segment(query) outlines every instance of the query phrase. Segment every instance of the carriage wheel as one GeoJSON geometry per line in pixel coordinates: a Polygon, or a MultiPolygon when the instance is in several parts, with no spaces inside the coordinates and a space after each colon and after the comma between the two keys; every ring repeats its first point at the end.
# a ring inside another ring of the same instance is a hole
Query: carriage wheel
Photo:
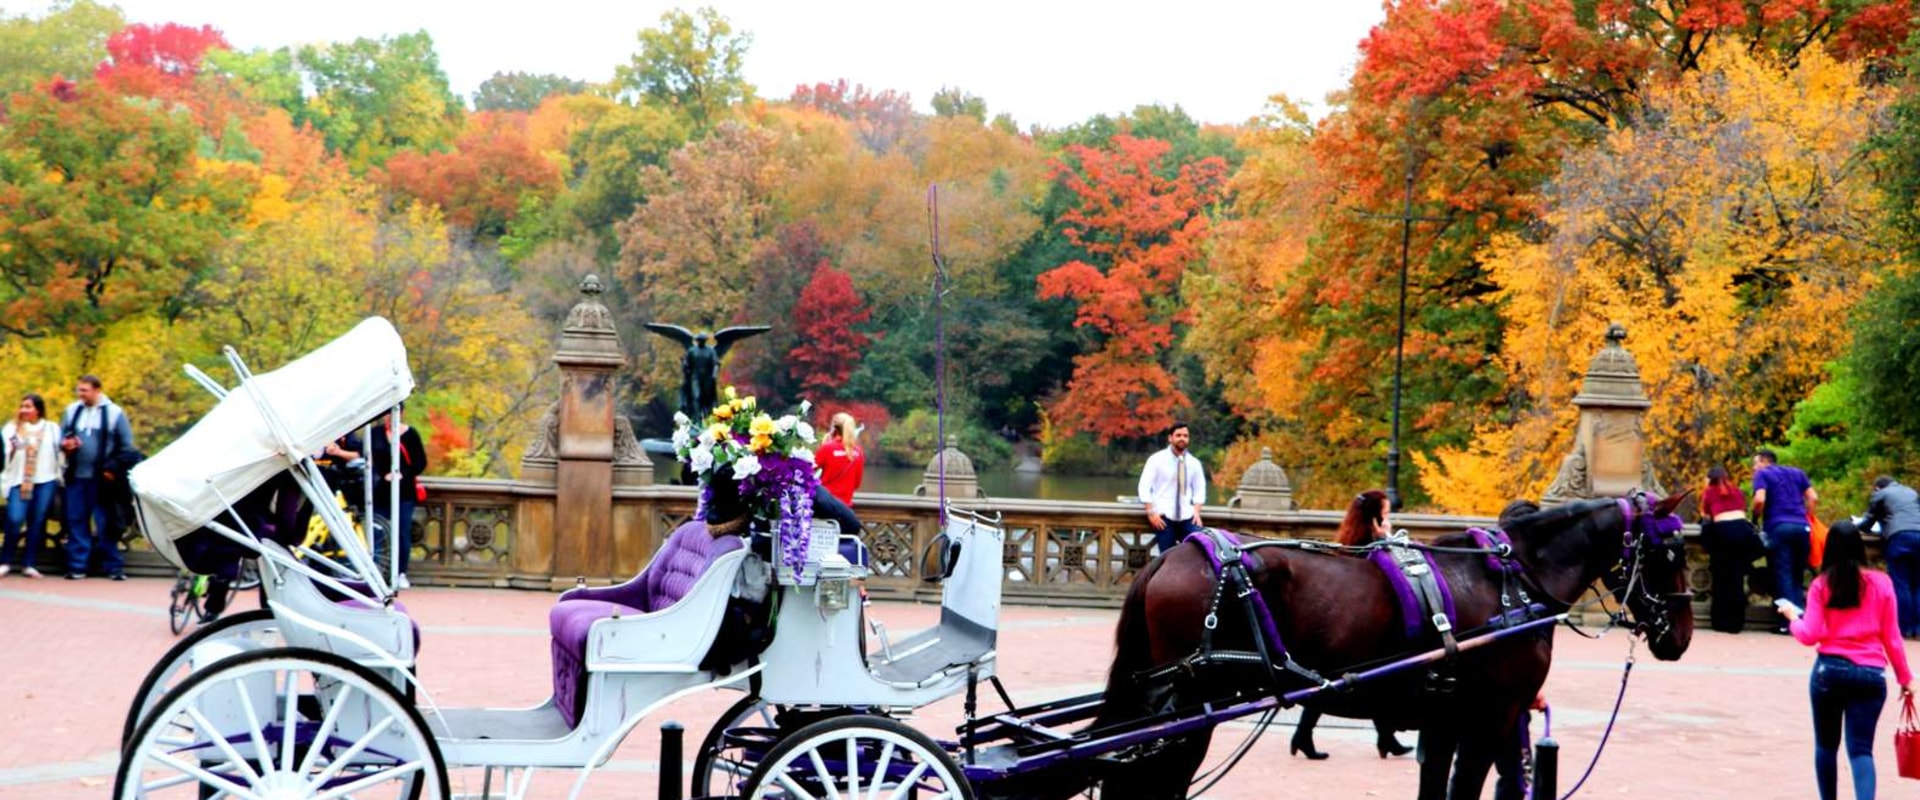
{"type": "Polygon", "coordinates": [[[124,722],[120,742],[123,748],[132,737],[138,724],[166,692],[183,680],[191,671],[189,657],[193,649],[201,643],[217,638],[233,638],[255,642],[261,648],[282,646],[284,642],[270,612],[265,609],[255,609],[221,618],[195,631],[169,649],[148,673],[136,693],[124,722]]]}
{"type": "Polygon", "coordinates": [[[333,798],[448,798],[448,783],[440,751],[418,711],[374,672],[330,653],[296,648],[277,648],[233,655],[193,674],[167,694],[145,719],[123,753],[113,795],[120,800],[220,797],[326,800],[333,798]]]}
{"type": "Polygon", "coordinates": [[[169,620],[171,632],[176,635],[183,632],[191,620],[199,615],[197,598],[192,592],[194,578],[184,577],[176,580],[170,594],[169,620]]]}
{"type": "Polygon", "coordinates": [[[693,762],[690,798],[736,798],[760,757],[765,755],[779,738],[775,707],[750,694],[736,702],[718,718],[703,740],[693,762]]]}
{"type": "Polygon", "coordinates": [[[748,782],[746,796],[752,800],[873,797],[880,798],[914,797],[941,800],[972,800],[973,794],[959,766],[943,748],[911,727],[883,717],[856,715],[834,718],[809,725],[782,739],[767,755],[748,782]]]}

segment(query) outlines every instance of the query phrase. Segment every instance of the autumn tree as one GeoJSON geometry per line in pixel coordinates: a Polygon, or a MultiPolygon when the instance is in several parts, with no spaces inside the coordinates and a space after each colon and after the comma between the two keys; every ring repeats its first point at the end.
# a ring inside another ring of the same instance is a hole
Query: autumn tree
{"type": "Polygon", "coordinates": [[[29,90],[55,77],[75,80],[91,74],[97,65],[107,57],[106,40],[125,26],[124,17],[117,7],[86,0],[55,0],[41,17],[0,13],[0,103],[15,93],[29,90]]]}
{"type": "MultiPolygon", "coordinates": [[[[670,157],[667,168],[649,167],[641,177],[646,200],[619,229],[622,243],[617,273],[621,280],[639,288],[639,311],[648,318],[712,330],[734,321],[756,277],[750,269],[754,252],[777,224],[774,199],[790,168],[781,157],[776,138],[770,131],[736,122],[722,123],[710,137],[685,145],[670,157]]],[[[640,361],[642,384],[648,391],[669,382],[678,366],[680,353],[655,348],[652,359],[640,361]]]]}
{"type": "Polygon", "coordinates": [[[551,96],[579,94],[586,91],[588,84],[584,81],[553,74],[540,74],[513,71],[497,72],[480,84],[473,97],[475,111],[509,111],[532,112],[551,96]]]}
{"type": "Polygon", "coordinates": [[[1827,377],[1823,367],[1848,345],[1848,309],[1896,255],[1878,235],[1877,200],[1864,147],[1886,103],[1885,92],[1861,84],[1861,65],[1838,62],[1816,46],[1799,52],[1792,67],[1732,45],[1707,47],[1696,70],[1647,90],[1643,114],[1593,148],[1571,156],[1545,191],[1547,229],[1542,235],[1500,234],[1481,255],[1499,291],[1505,327],[1500,363],[1519,401],[1512,418],[1483,421],[1472,447],[1440,451],[1438,469],[1423,471],[1421,479],[1433,496],[1456,508],[1473,499],[1479,511],[1503,496],[1531,496],[1551,478],[1573,432],[1571,399],[1598,335],[1611,320],[1625,323],[1652,405],[1646,421],[1650,455],[1665,476],[1698,476],[1711,465],[1732,463],[1757,444],[1783,441],[1795,406],[1827,377]]]}
{"type": "Polygon", "coordinates": [[[943,87],[933,95],[930,102],[935,115],[939,117],[966,117],[982,123],[987,121],[988,107],[984,99],[955,87],[943,87]]]}
{"type": "Polygon", "coordinates": [[[616,70],[614,86],[620,97],[632,104],[643,99],[669,107],[689,120],[694,131],[703,133],[718,123],[734,103],[750,98],[754,90],[741,73],[744,57],[753,39],[749,33],[735,31],[730,21],[709,6],[690,13],[676,8],[661,15],[659,26],[639,32],[640,52],[616,70]]]}
{"type": "Polygon", "coordinates": [[[1078,308],[1075,324],[1096,333],[1097,347],[1077,357],[1072,379],[1049,413],[1065,430],[1092,432],[1101,442],[1146,437],[1164,428],[1189,401],[1161,360],[1174,340],[1174,325],[1189,320],[1176,292],[1186,268],[1197,258],[1209,223],[1204,211],[1217,199],[1227,169],[1223,160],[1207,159],[1181,166],[1174,178],[1161,175],[1162,160],[1171,147],[1164,141],[1120,135],[1105,150],[1074,145],[1056,166],[1056,175],[1078,201],[1061,219],[1067,238],[1086,251],[1091,259],[1070,261],[1039,277],[1040,297],[1074,300],[1078,308]]]}
{"type": "Polygon", "coordinates": [[[328,147],[359,169],[381,163],[394,152],[405,149],[432,150],[447,146],[459,131],[462,105],[449,87],[429,35],[422,31],[391,37],[250,52],[211,58],[216,68],[230,76],[261,100],[284,107],[298,124],[311,125],[323,134],[328,147]]]}
{"type": "Polygon", "coordinates": [[[872,151],[883,152],[892,149],[911,133],[915,120],[909,94],[889,89],[875,92],[860,84],[849,85],[847,80],[841,79],[831,83],[818,83],[796,87],[790,100],[794,105],[818,110],[851,121],[859,140],[872,151]]]}
{"type": "Polygon", "coordinates": [[[855,328],[871,319],[871,312],[864,307],[850,277],[827,262],[821,262],[813,272],[812,279],[801,294],[794,309],[792,320],[800,342],[788,355],[789,370],[808,398],[831,397],[847,380],[871,338],[855,328]]]}
{"type": "Polygon", "coordinates": [[[180,112],[127,101],[96,85],[63,86],[53,93],[16,94],[0,133],[0,289],[0,327],[17,336],[38,337],[59,332],[87,338],[98,334],[111,322],[149,309],[171,318],[185,310],[180,303],[205,276],[213,252],[244,216],[250,181],[233,171],[198,166],[194,155],[199,143],[192,120],[180,112]]]}
{"type": "Polygon", "coordinates": [[[757,247],[751,258],[751,270],[757,277],[747,295],[739,322],[753,324],[782,321],[730,357],[724,377],[729,383],[750,387],[762,396],[788,398],[800,395],[800,384],[788,368],[787,355],[800,345],[800,329],[787,322],[793,320],[797,303],[814,278],[817,265],[830,262],[836,250],[811,219],[804,219],[784,224],[757,247]]]}
{"type": "Polygon", "coordinates": [[[178,95],[185,92],[202,69],[204,58],[209,50],[229,48],[224,36],[211,26],[190,27],[172,22],[159,25],[133,24],[114,34],[107,41],[108,58],[97,66],[95,76],[102,84],[119,93],[146,96],[178,95]]]}
{"type": "Polygon", "coordinates": [[[536,150],[529,136],[527,114],[513,112],[479,112],[468,117],[452,151],[427,153],[401,152],[389,160],[385,168],[386,183],[408,196],[435,204],[444,211],[449,221],[482,236],[498,237],[528,198],[551,199],[561,187],[562,176],[555,162],[536,150]]]}

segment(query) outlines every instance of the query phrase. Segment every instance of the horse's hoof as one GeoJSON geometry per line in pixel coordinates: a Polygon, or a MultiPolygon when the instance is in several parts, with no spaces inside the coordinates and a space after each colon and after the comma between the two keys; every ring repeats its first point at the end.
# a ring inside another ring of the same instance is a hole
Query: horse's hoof
{"type": "Polygon", "coordinates": [[[1314,749],[1313,744],[1297,742],[1297,741],[1290,744],[1290,755],[1297,756],[1304,752],[1307,759],[1315,761],[1328,759],[1330,754],[1314,749]]]}

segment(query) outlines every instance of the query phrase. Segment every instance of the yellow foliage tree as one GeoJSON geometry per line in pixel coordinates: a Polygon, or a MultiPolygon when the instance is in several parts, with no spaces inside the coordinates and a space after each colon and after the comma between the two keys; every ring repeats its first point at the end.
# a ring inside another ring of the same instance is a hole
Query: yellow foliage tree
{"type": "Polygon", "coordinates": [[[1646,111],[1594,147],[1571,156],[1546,191],[1545,223],[1539,236],[1499,235],[1480,254],[1499,288],[1507,327],[1500,359],[1516,401],[1504,417],[1487,421],[1469,447],[1442,451],[1420,471],[1424,488],[1451,512],[1494,513],[1506,497],[1538,495],[1570,447],[1578,378],[1609,321],[1623,322],[1653,405],[1646,419],[1650,455],[1668,485],[1694,484],[1711,465],[1731,463],[1754,446],[1779,440],[1797,403],[1823,379],[1822,367],[1847,345],[1846,311],[1895,254],[1876,237],[1869,157],[1863,149],[1888,98],[1883,90],[1862,84],[1858,66],[1839,63],[1813,46],[1791,66],[1770,63],[1732,45],[1709,50],[1700,70],[1649,90],[1646,111]]]}

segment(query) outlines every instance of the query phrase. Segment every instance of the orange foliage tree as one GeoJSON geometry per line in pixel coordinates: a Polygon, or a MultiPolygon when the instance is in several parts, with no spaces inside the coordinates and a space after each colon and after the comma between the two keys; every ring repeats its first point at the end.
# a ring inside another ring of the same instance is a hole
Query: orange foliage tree
{"type": "Polygon", "coordinates": [[[1090,432],[1103,444],[1118,438],[1146,438],[1172,422],[1174,413],[1190,405],[1162,360],[1174,340],[1174,326],[1189,319],[1177,290],[1187,266],[1197,259],[1209,223],[1204,211],[1218,199],[1227,171],[1224,160],[1212,156],[1170,170],[1164,159],[1171,147],[1163,141],[1115,135],[1106,149],[1073,145],[1055,168],[1057,178],[1078,200],[1060,219],[1065,236],[1090,258],[1073,260],[1038,276],[1040,297],[1077,302],[1076,326],[1096,331],[1096,349],[1076,356],[1073,374],[1063,395],[1054,402],[1049,414],[1066,432],[1090,432]]]}
{"type": "Polygon", "coordinates": [[[529,135],[528,114],[520,112],[478,112],[467,117],[465,130],[458,136],[453,152],[399,152],[387,161],[385,171],[388,184],[406,195],[435,204],[445,212],[448,221],[487,236],[499,236],[519,209],[524,197],[553,198],[563,183],[558,165],[538,150],[529,135]]]}

